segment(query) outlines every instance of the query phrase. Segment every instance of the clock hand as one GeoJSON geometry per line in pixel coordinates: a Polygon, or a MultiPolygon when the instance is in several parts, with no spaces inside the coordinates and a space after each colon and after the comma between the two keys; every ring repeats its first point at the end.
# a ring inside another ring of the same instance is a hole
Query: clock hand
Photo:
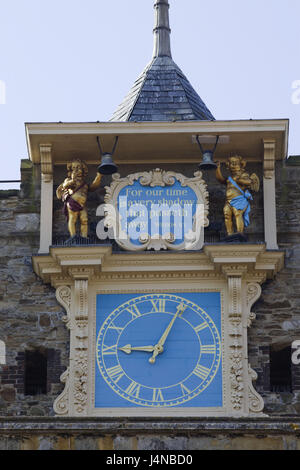
{"type": "Polygon", "coordinates": [[[181,303],[177,308],[176,314],[175,314],[164,332],[158,342],[154,347],[154,351],[152,356],[149,360],[150,363],[154,364],[156,359],[157,355],[163,352],[163,346],[175,321],[177,317],[181,315],[187,307],[185,306],[181,303]]]}
{"type": "Polygon", "coordinates": [[[186,308],[186,306],[185,306],[181,303],[177,308],[176,314],[173,317],[165,331],[159,340],[156,346],[163,346],[172,327],[177,317],[181,315],[184,311],[186,308]]]}
{"type": "Polygon", "coordinates": [[[153,352],[155,348],[154,346],[147,346],[133,347],[129,344],[128,344],[124,346],[119,348],[118,349],[126,353],[126,354],[130,354],[133,351],[138,351],[153,352]]]}

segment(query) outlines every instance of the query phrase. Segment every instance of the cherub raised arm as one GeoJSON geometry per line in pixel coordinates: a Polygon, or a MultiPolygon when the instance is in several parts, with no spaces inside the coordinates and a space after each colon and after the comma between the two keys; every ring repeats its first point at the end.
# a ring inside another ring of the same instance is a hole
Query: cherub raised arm
{"type": "Polygon", "coordinates": [[[216,171],[216,177],[221,184],[226,184],[226,201],[223,210],[226,230],[228,236],[232,235],[234,232],[233,218],[235,220],[237,233],[244,234],[244,228],[250,224],[249,214],[250,212],[250,203],[253,199],[249,189],[258,192],[260,185],[259,179],[255,173],[251,174],[251,177],[245,170],[246,162],[240,155],[234,155],[229,157],[226,166],[231,174],[227,179],[222,176],[221,169],[221,165],[219,161],[216,171]]]}
{"type": "Polygon", "coordinates": [[[91,184],[86,183],[85,178],[88,173],[88,168],[86,164],[79,159],[77,159],[67,164],[68,177],[64,181],[57,189],[56,194],[58,199],[61,199],[64,203],[64,213],[68,221],[68,229],[71,237],[76,236],[76,224],[79,217],[80,223],[80,233],[82,237],[87,238],[88,236],[88,215],[86,207],[87,196],[89,191],[94,191],[100,186],[102,174],[97,173],[97,174],[94,180],[91,184]]]}

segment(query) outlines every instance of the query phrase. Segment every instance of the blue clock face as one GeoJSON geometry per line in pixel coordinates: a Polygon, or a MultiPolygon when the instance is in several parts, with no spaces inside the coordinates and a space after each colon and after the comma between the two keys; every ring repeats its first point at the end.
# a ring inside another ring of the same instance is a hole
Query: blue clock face
{"type": "Polygon", "coordinates": [[[105,294],[97,296],[97,327],[95,389],[95,407],[217,407],[222,406],[221,333],[221,320],[220,293],[214,293],[150,294],[105,294]]]}

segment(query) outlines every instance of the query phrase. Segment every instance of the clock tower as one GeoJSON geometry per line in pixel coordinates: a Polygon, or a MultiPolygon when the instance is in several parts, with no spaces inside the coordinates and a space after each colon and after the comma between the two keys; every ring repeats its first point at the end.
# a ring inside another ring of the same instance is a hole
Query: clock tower
{"type": "Polygon", "coordinates": [[[153,57],[109,121],[104,123],[48,124],[26,124],[28,147],[33,165],[42,165],[40,251],[33,258],[34,271],[43,281],[56,289],[56,299],[66,312],[63,320],[70,333],[69,365],[61,377],[64,389],[53,404],[55,415],[73,417],[243,417],[264,416],[264,401],[255,388],[256,373],[252,367],[248,352],[248,332],[255,318],[251,308],[260,297],[263,283],[268,279],[271,283],[283,266],[285,254],[277,248],[275,192],[275,161],[286,157],[288,123],[284,120],[217,121],[171,56],[168,0],[157,0],[154,5],[155,17],[153,57]],[[99,149],[113,170],[103,171],[103,162],[99,168],[99,149]],[[67,217],[65,222],[60,212],[63,206],[67,217]],[[76,224],[81,226],[80,235],[75,233],[76,224]]]}

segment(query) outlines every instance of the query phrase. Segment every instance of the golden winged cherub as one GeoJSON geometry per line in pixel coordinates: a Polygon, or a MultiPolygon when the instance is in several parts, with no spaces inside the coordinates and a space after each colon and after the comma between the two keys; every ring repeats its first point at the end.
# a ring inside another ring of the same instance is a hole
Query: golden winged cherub
{"type": "Polygon", "coordinates": [[[67,168],[68,176],[61,185],[57,188],[56,192],[57,198],[64,202],[64,213],[68,221],[68,229],[71,237],[76,236],[76,224],[79,218],[80,222],[80,235],[86,239],[88,236],[88,215],[86,207],[87,196],[89,191],[95,191],[100,185],[102,175],[98,173],[92,183],[88,184],[85,180],[88,173],[88,168],[86,164],[78,158],[67,164],[67,168]]]}
{"type": "Polygon", "coordinates": [[[254,200],[249,190],[249,189],[258,193],[260,185],[258,176],[253,172],[250,176],[245,170],[246,162],[240,155],[232,155],[227,159],[226,166],[231,174],[228,178],[224,178],[221,172],[221,165],[219,161],[217,164],[216,177],[219,182],[226,185],[226,201],[223,210],[226,230],[228,236],[233,235],[234,231],[233,220],[235,220],[237,232],[243,234],[244,230],[250,223],[249,212],[250,214],[250,201],[254,200]]]}

